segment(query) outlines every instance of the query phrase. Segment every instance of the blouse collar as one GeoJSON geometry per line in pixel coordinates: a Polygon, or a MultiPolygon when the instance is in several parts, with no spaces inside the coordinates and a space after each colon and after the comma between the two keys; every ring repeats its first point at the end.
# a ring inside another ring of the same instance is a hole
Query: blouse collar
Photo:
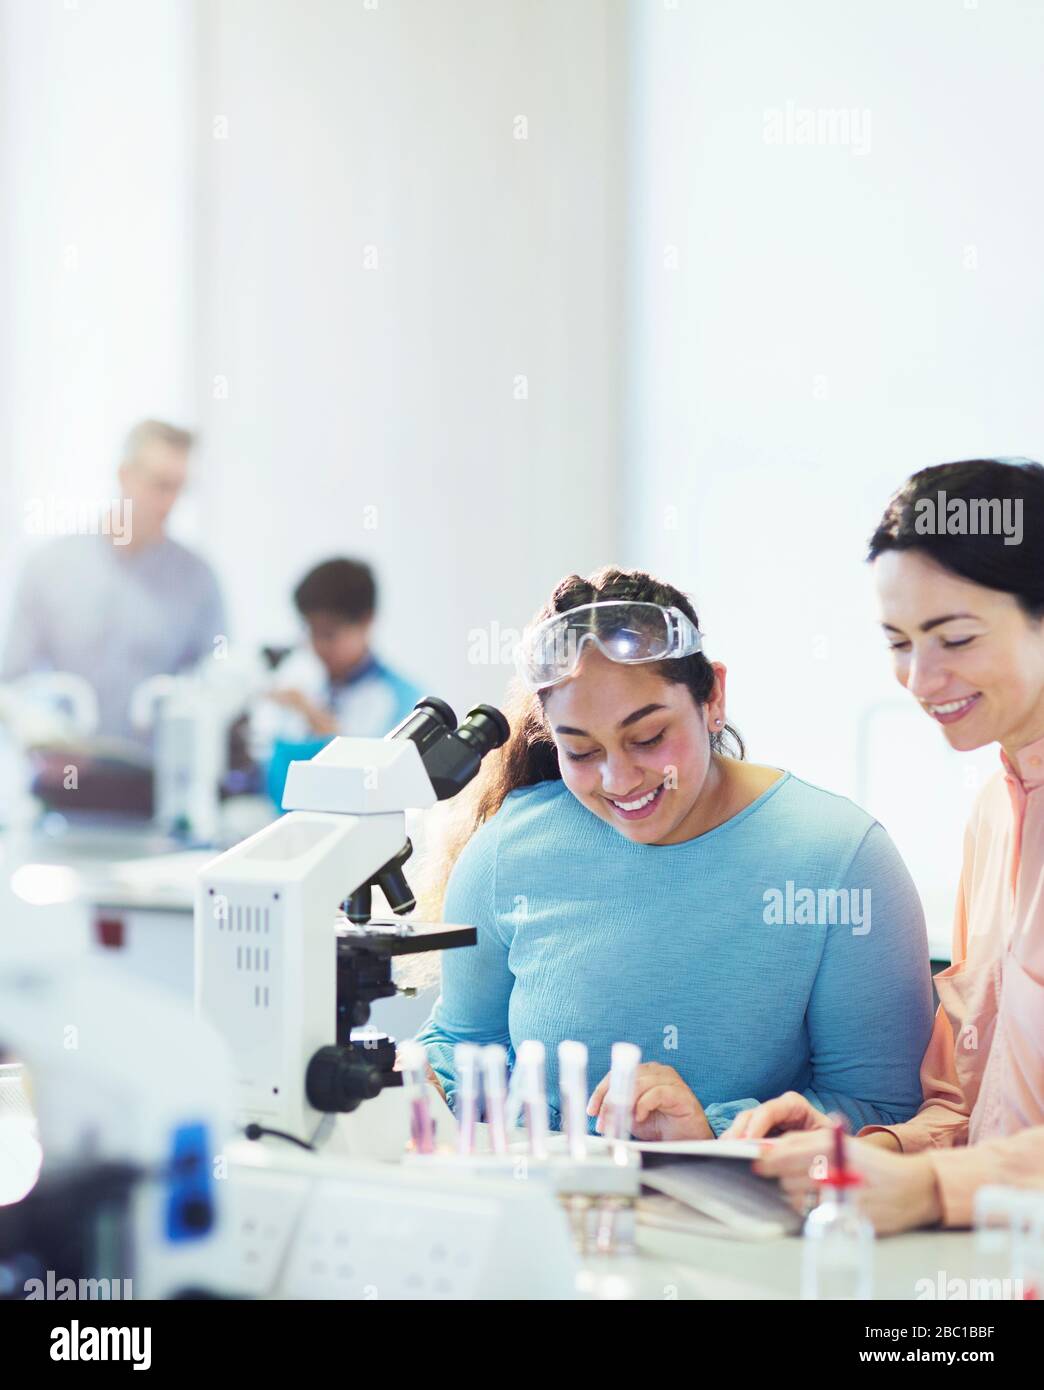
{"type": "Polygon", "coordinates": [[[1044,786],[1044,736],[1021,748],[1012,760],[1002,749],[1001,754],[1002,762],[1006,770],[1020,781],[1027,793],[1044,786]]]}

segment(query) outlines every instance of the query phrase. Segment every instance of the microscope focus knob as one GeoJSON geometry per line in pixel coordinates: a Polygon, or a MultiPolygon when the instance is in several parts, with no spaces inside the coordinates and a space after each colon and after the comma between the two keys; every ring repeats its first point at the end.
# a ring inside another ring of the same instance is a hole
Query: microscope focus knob
{"type": "Polygon", "coordinates": [[[305,1083],[308,1102],[315,1109],[324,1113],[346,1113],[354,1110],[363,1100],[376,1098],[385,1083],[379,1068],[361,1057],[356,1050],[340,1045],[330,1045],[319,1049],[309,1062],[305,1083]]]}

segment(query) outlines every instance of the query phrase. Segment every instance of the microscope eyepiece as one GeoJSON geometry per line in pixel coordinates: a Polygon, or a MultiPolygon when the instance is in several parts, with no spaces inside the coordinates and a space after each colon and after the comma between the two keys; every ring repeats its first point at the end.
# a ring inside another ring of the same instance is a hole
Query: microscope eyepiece
{"type": "Polygon", "coordinates": [[[436,697],[426,696],[417,702],[413,710],[387,735],[388,739],[408,739],[414,742],[422,755],[448,733],[456,729],[457,721],[455,713],[448,703],[436,697]]]}
{"type": "Polygon", "coordinates": [[[504,744],[510,736],[510,727],[506,718],[500,711],[491,705],[481,704],[471,710],[464,721],[456,732],[458,737],[472,746],[481,757],[504,744]]]}
{"type": "Polygon", "coordinates": [[[510,727],[504,715],[492,705],[482,704],[473,708],[458,729],[453,709],[443,700],[429,696],[419,701],[413,710],[387,737],[391,739],[410,739],[418,749],[438,799],[443,800],[455,795],[475,776],[484,756],[504,744],[510,736],[510,727]]]}
{"type": "Polygon", "coordinates": [[[425,700],[392,736],[410,736],[418,746],[428,776],[438,800],[445,800],[455,795],[474,778],[485,755],[504,744],[510,736],[510,726],[502,713],[492,706],[483,704],[472,709],[460,728],[455,727],[452,712],[442,701],[425,700]],[[435,728],[436,717],[449,716],[450,722],[435,728]],[[425,720],[418,737],[415,732],[414,720],[425,720]]]}

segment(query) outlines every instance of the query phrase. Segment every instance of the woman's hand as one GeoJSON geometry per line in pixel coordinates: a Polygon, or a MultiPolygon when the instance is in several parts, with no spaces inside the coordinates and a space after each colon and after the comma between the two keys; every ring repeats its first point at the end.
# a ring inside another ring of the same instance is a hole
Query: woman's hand
{"type": "MultiPolygon", "coordinates": [[[[722,1132],[721,1139],[757,1139],[787,1132],[807,1131],[832,1127],[834,1120],[815,1107],[798,1093],[792,1091],[738,1114],[727,1131],[722,1132]]],[[[895,1152],[902,1151],[897,1137],[885,1128],[866,1136],[861,1142],[895,1152]]]]}
{"type": "MultiPolygon", "coordinates": [[[[851,1139],[845,1141],[845,1156],[852,1170],[864,1178],[858,1194],[859,1206],[880,1236],[938,1223],[942,1213],[933,1167],[929,1157],[891,1153],[866,1141],[851,1139]]],[[[790,1205],[803,1214],[807,1210],[809,1197],[820,1189],[812,1174],[825,1174],[832,1155],[833,1135],[820,1128],[810,1132],[788,1134],[777,1140],[751,1167],[758,1175],[778,1179],[790,1205]]]]}
{"type": "Polygon", "coordinates": [[[426,1066],[426,1080],[435,1087],[443,1101],[446,1102],[446,1096],[444,1088],[440,1080],[429,1063],[426,1066]]]}
{"type": "Polygon", "coordinates": [[[782,1095],[738,1114],[727,1131],[720,1136],[724,1139],[757,1139],[788,1131],[803,1131],[833,1127],[831,1119],[797,1092],[790,1091],[782,1095]]]}
{"type": "MultiPolygon", "coordinates": [[[[635,1098],[632,1126],[633,1138],[651,1141],[662,1141],[715,1138],[700,1102],[675,1069],[659,1063],[643,1063],[636,1071],[635,1098]]],[[[587,1113],[598,1118],[596,1130],[602,1133],[608,1108],[605,1104],[610,1080],[608,1073],[596,1088],[589,1103],[587,1113]]]]}

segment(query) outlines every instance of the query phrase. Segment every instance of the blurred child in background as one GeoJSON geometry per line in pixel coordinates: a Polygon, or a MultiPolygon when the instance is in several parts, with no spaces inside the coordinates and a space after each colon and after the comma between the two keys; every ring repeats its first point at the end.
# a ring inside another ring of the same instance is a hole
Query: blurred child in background
{"type": "Polygon", "coordinates": [[[335,734],[379,738],[391,730],[412,708],[423,692],[379,659],[370,646],[377,605],[377,587],[372,570],[365,562],[339,557],[321,563],[306,574],[294,591],[294,602],[309,632],[308,644],[293,652],[279,667],[276,688],[270,692],[267,706],[257,710],[254,720],[255,747],[266,745],[271,749],[268,786],[276,800],[280,800],[287,765],[293,758],[309,758],[335,734]]]}

